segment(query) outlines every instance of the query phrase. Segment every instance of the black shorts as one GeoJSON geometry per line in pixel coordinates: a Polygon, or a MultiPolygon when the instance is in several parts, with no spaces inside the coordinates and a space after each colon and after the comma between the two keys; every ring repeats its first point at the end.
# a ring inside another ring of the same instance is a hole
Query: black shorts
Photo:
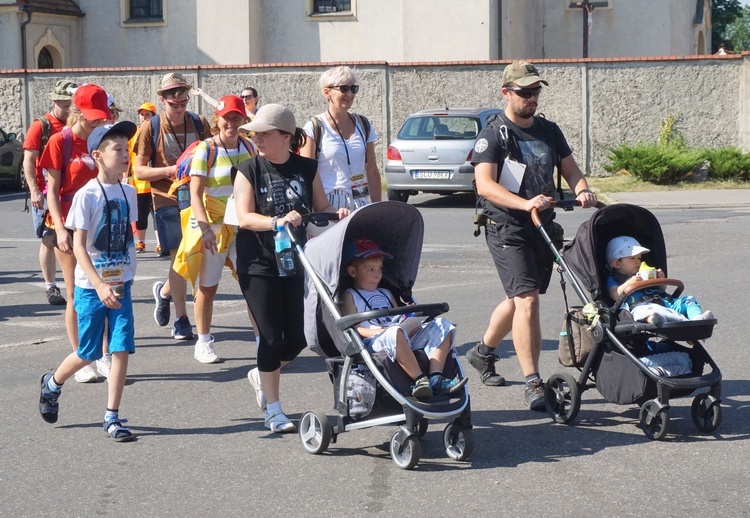
{"type": "MultiPolygon", "coordinates": [[[[554,263],[554,256],[538,230],[531,225],[519,226],[504,222],[496,224],[488,224],[486,228],[486,236],[487,244],[507,296],[512,297],[538,289],[540,294],[545,293],[550,281],[554,263]]],[[[551,227],[551,222],[544,228],[551,227]]]]}
{"type": "Polygon", "coordinates": [[[137,196],[137,207],[138,209],[136,225],[136,230],[146,230],[148,227],[148,218],[150,214],[153,214],[153,202],[151,193],[139,193],[137,196]]]}

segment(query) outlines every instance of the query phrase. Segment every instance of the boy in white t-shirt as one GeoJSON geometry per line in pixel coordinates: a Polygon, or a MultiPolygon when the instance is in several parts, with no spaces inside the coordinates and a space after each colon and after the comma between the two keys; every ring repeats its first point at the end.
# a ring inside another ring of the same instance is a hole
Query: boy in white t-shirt
{"type": "Polygon", "coordinates": [[[113,440],[120,442],[134,441],[135,437],[123,424],[127,421],[119,417],[119,407],[126,376],[129,354],[135,353],[134,336],[134,321],[131,294],[131,287],[135,272],[136,258],[131,223],[137,219],[137,199],[135,190],[132,186],[120,184],[119,178],[129,167],[129,153],[128,140],[135,134],[136,126],[130,122],[121,122],[114,125],[101,126],[93,130],[87,140],[89,153],[98,166],[99,174],[75,194],[65,226],[75,231],[73,250],[77,260],[75,275],[75,306],[77,314],[80,343],[77,351],[66,357],[56,371],[42,375],[39,408],[43,419],[52,424],[58,419],[58,400],[63,384],[80,369],[103,356],[103,338],[106,331],[112,364],[108,381],[108,399],[103,428],[113,440]]]}
{"type": "MultiPolygon", "coordinates": [[[[406,321],[402,316],[396,316],[361,322],[356,329],[370,350],[376,352],[384,350],[391,361],[395,362],[413,379],[412,396],[418,399],[425,399],[437,395],[455,392],[466,384],[469,378],[457,379],[445,379],[442,374],[446,359],[455,341],[456,327],[446,319],[438,317],[410,328],[406,328],[406,321]],[[423,373],[413,351],[423,349],[429,358],[429,375],[423,373]]],[[[342,312],[347,315],[380,309],[397,307],[392,294],[388,289],[378,287],[382,276],[383,261],[394,257],[381,250],[377,244],[368,239],[357,239],[347,244],[342,258],[347,267],[347,272],[352,279],[353,288],[344,291],[342,312]]]]}

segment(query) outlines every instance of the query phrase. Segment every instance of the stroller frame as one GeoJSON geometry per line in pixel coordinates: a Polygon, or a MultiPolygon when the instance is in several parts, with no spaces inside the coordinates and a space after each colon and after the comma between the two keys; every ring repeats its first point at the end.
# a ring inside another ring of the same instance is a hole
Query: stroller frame
{"type": "MultiPolygon", "coordinates": [[[[618,323],[617,315],[628,294],[639,289],[663,285],[675,286],[672,296],[677,297],[683,291],[683,283],[676,279],[664,278],[642,281],[626,292],[611,306],[605,304],[592,279],[586,279],[589,288],[600,296],[594,297],[586,293],[563,256],[557,249],[543,227],[537,211],[532,210],[532,219],[534,224],[553,253],[560,272],[563,294],[566,278],[583,304],[595,306],[596,315],[590,328],[595,344],[581,368],[577,379],[568,373],[557,373],[548,378],[545,390],[545,408],[555,422],[569,425],[576,418],[581,406],[581,393],[591,388],[599,388],[597,379],[603,360],[626,361],[631,371],[645,379],[644,395],[633,400],[610,401],[621,404],[640,403],[639,423],[647,437],[654,440],[664,439],[668,431],[670,398],[687,396],[698,390],[709,388],[695,396],[691,406],[691,415],[696,428],[703,433],[713,432],[721,424],[721,372],[700,341],[711,336],[716,320],[689,321],[652,324],[637,322],[618,323]],[[620,338],[640,339],[647,337],[660,337],[672,341],[685,341],[692,347],[679,349],[689,353],[693,362],[702,363],[699,375],[668,377],[659,376],[642,363],[620,338]],[[704,365],[711,366],[711,371],[703,375],[704,365]]],[[[644,208],[623,204],[616,205],[651,218],[658,228],[656,218],[644,208]]],[[[568,211],[581,204],[574,200],[556,202],[558,207],[568,211]]],[[[657,238],[662,240],[661,249],[656,251],[663,254],[663,262],[666,270],[666,258],[660,226],[657,238]]],[[[598,209],[604,208],[604,204],[597,204],[598,209]]]]}
{"type": "MultiPolygon", "coordinates": [[[[323,344],[318,344],[318,351],[330,357],[335,356],[333,360],[341,369],[333,376],[335,408],[338,413],[335,424],[331,424],[325,413],[317,411],[305,412],[299,422],[299,435],[304,448],[310,453],[319,454],[325,451],[330,443],[335,443],[340,433],[382,425],[401,424],[391,437],[390,452],[393,460],[401,469],[410,469],[418,464],[421,454],[420,438],[427,432],[428,420],[454,418],[444,429],[443,440],[446,454],[455,461],[467,460],[472,453],[474,444],[472,430],[470,399],[466,386],[450,396],[436,396],[426,401],[420,401],[399,392],[388,379],[366,347],[356,328],[361,322],[380,317],[410,314],[432,318],[450,310],[447,303],[418,304],[363,312],[343,316],[334,298],[336,290],[321,277],[341,272],[341,265],[321,275],[300,244],[292,237],[295,252],[308,277],[308,293],[314,290],[327,311],[316,312],[316,319],[321,312],[324,330],[332,337],[336,332],[343,335],[345,346],[335,350],[323,344]],[[351,415],[347,387],[353,368],[364,364],[388,396],[376,401],[376,406],[368,415],[361,417],[351,415]]],[[[422,219],[417,209],[401,202],[380,202],[360,208],[315,240],[324,240],[338,232],[343,235],[333,237],[343,242],[351,240],[346,224],[359,219],[393,217],[394,213],[405,219],[410,218],[420,224],[418,239],[421,251],[422,219]]],[[[410,296],[411,284],[400,276],[388,279],[385,271],[383,281],[399,299],[402,292],[410,296]]],[[[459,377],[465,377],[453,349],[448,358],[453,358],[459,377]]],[[[417,267],[419,260],[418,256],[413,265],[406,265],[407,270],[417,267]]],[[[321,335],[315,330],[316,339],[321,335]]]]}

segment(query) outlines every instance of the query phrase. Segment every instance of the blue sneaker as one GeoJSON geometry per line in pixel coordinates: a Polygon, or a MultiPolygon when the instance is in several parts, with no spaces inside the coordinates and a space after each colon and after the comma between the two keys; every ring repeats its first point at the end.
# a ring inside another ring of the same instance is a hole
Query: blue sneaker
{"type": "Polygon", "coordinates": [[[118,442],[129,442],[135,440],[135,435],[129,430],[130,429],[122,425],[128,421],[125,419],[116,418],[108,421],[104,421],[103,426],[103,430],[113,439],[118,442]]]}
{"type": "Polygon", "coordinates": [[[193,337],[192,327],[188,318],[185,314],[183,316],[177,319],[174,323],[172,331],[172,337],[178,340],[185,340],[192,339],[193,337]]]}
{"type": "Polygon", "coordinates": [[[455,378],[451,379],[447,379],[441,375],[430,377],[430,385],[435,395],[446,394],[452,394],[457,392],[468,382],[468,378],[459,379],[455,378]]]}
{"type": "Polygon", "coordinates": [[[41,379],[41,391],[39,405],[39,410],[44,421],[48,423],[55,423],[58,419],[58,412],[59,408],[58,399],[60,392],[54,392],[48,388],[48,383],[53,374],[51,371],[43,375],[41,379]]]}
{"type": "Polygon", "coordinates": [[[168,299],[161,296],[161,290],[164,284],[163,282],[157,281],[152,288],[153,295],[156,305],[154,312],[154,317],[157,324],[162,327],[167,326],[170,320],[170,307],[171,295],[168,299]]]}

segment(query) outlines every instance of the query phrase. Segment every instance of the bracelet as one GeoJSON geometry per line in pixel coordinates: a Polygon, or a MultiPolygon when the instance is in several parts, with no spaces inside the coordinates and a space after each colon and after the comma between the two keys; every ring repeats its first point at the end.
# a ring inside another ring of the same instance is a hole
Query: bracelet
{"type": "Polygon", "coordinates": [[[580,191],[576,194],[576,197],[584,193],[594,194],[587,188],[580,191]]]}
{"type": "Polygon", "coordinates": [[[272,219],[271,229],[275,231],[277,227],[277,223],[279,219],[279,216],[274,216],[272,219]]]}
{"type": "Polygon", "coordinates": [[[213,229],[209,226],[206,230],[202,232],[201,237],[205,236],[205,235],[208,231],[212,231],[213,229]]]}

